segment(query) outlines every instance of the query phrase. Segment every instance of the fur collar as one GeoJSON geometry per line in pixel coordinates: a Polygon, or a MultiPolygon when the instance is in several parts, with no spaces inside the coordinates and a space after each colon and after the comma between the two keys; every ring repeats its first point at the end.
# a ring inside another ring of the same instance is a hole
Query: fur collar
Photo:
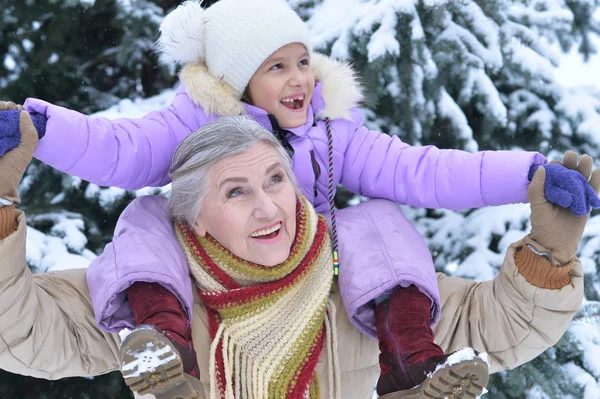
{"type": "MultiPolygon", "coordinates": [[[[316,82],[321,82],[321,94],[324,105],[316,116],[323,118],[327,117],[333,119],[350,119],[350,110],[363,100],[362,88],[354,71],[349,64],[331,59],[322,54],[314,53],[312,57],[312,68],[316,82]]],[[[208,70],[205,64],[200,62],[190,62],[185,65],[180,74],[180,80],[184,85],[188,95],[193,102],[207,113],[222,116],[233,116],[246,113],[244,103],[237,99],[231,87],[225,82],[214,77],[208,70]]]]}

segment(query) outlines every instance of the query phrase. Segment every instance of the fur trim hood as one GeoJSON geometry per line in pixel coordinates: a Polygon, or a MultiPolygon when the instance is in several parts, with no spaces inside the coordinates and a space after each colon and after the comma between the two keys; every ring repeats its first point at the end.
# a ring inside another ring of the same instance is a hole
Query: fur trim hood
{"type": "MultiPolygon", "coordinates": [[[[331,59],[323,54],[313,53],[311,66],[316,82],[321,82],[321,93],[324,106],[316,116],[323,118],[327,117],[333,119],[350,119],[350,111],[363,100],[362,89],[355,72],[349,64],[331,59]]],[[[200,62],[190,62],[185,65],[180,74],[180,79],[184,86],[190,99],[207,113],[222,116],[232,116],[244,114],[245,110],[244,103],[236,97],[233,89],[225,82],[214,77],[208,70],[205,64],[200,62]]]]}

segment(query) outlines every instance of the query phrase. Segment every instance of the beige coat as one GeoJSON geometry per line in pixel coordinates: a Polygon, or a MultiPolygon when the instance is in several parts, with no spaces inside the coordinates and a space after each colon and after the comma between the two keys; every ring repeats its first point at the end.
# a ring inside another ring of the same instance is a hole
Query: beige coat
{"type": "MultiPolygon", "coordinates": [[[[14,373],[49,379],[57,379],[74,376],[93,376],[119,369],[119,337],[99,330],[96,326],[86,282],[85,269],[69,270],[52,273],[33,275],[25,263],[26,226],[24,213],[18,212],[18,230],[0,242],[0,368],[14,373]]],[[[520,243],[510,245],[499,275],[494,280],[480,283],[438,274],[443,316],[434,328],[436,340],[446,352],[469,346],[489,354],[493,372],[513,368],[532,359],[557,342],[564,332],[581,304],[583,296],[582,267],[580,261],[575,262],[571,284],[559,290],[543,290],[530,285],[518,272],[514,262],[514,252],[520,243]]],[[[338,295],[335,298],[339,339],[342,392],[343,399],[366,399],[371,397],[379,371],[377,342],[361,334],[349,324],[338,295]]],[[[207,313],[202,304],[196,300],[192,330],[203,382],[208,392],[208,350],[210,341],[208,333],[207,313]]],[[[324,354],[318,366],[324,398],[328,393],[327,360],[324,354]]]]}

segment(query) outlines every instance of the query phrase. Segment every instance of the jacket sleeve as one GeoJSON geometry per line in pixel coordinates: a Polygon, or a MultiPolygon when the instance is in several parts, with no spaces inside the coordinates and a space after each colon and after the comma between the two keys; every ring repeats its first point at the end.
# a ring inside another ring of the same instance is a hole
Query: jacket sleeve
{"type": "Polygon", "coordinates": [[[560,289],[554,290],[537,288],[529,283],[519,273],[514,260],[515,252],[523,244],[519,242],[510,246],[499,273],[493,280],[479,283],[470,280],[448,277],[438,272],[438,279],[443,312],[439,321],[434,327],[435,341],[447,352],[457,350],[468,346],[488,354],[492,373],[514,368],[531,360],[558,342],[568,327],[573,317],[580,307],[583,299],[583,274],[581,262],[576,259],[571,274],[571,283],[560,289]]]}
{"type": "Polygon", "coordinates": [[[546,164],[546,159],[540,154],[535,152],[515,151],[485,151],[473,153],[457,150],[441,150],[433,146],[411,146],[403,142],[397,137],[370,130],[363,125],[363,119],[358,110],[353,110],[353,120],[348,122],[349,137],[347,139],[340,183],[352,191],[373,198],[384,198],[407,205],[431,208],[464,209],[503,204],[527,202],[528,174],[531,166],[546,164]]]}
{"type": "Polygon", "coordinates": [[[24,106],[27,111],[41,113],[47,117],[46,134],[40,141],[34,156],[41,161],[61,171],[102,186],[113,186],[134,190],[149,186],[161,186],[169,183],[168,172],[175,148],[186,136],[211,120],[190,99],[181,85],[168,109],[149,113],[141,118],[133,119],[124,118],[112,120],[102,117],[91,117],[36,99],[27,99],[24,106]]]}
{"type": "Polygon", "coordinates": [[[90,376],[103,374],[118,369],[119,337],[105,333],[96,328],[93,313],[85,279],[85,269],[69,270],[46,274],[32,275],[26,264],[25,255],[26,227],[24,214],[19,213],[17,230],[0,242],[0,368],[18,374],[48,379],[57,379],[74,376],[90,376]]]}

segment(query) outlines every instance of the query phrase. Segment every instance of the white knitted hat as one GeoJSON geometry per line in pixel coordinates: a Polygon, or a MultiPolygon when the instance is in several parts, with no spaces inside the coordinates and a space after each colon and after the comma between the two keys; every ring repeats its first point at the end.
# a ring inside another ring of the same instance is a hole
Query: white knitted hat
{"type": "Polygon", "coordinates": [[[158,42],[159,49],[170,59],[181,64],[192,62],[203,62],[214,77],[223,80],[230,85],[236,95],[240,98],[255,72],[268,57],[283,46],[297,42],[302,44],[311,52],[311,37],[307,26],[290,6],[283,0],[221,0],[206,9],[202,9],[198,0],[185,2],[166,16],[160,27],[161,36],[158,42]]]}

